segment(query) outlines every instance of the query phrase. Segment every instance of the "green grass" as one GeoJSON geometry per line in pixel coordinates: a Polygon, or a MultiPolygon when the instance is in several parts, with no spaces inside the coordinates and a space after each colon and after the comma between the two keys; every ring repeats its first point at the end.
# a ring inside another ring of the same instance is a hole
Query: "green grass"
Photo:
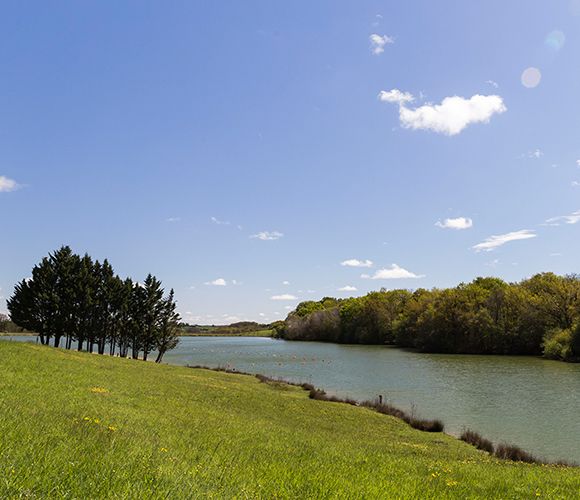
{"type": "Polygon", "coordinates": [[[342,404],[310,400],[304,390],[283,384],[263,384],[253,377],[86,354],[27,344],[0,341],[0,497],[135,498],[181,498],[185,497],[242,498],[534,498],[579,498],[580,471],[573,468],[531,465],[499,461],[450,436],[420,432],[395,419],[366,409],[342,404]]]}

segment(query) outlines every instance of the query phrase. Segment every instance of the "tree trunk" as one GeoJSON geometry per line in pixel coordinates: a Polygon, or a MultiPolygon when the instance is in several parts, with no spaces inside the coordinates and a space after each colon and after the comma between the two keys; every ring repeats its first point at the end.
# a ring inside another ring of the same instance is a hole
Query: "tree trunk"
{"type": "Polygon", "coordinates": [[[54,347],[58,348],[60,343],[60,340],[61,336],[59,335],[55,335],[54,340],[54,347]]]}
{"type": "Polygon", "coordinates": [[[83,345],[83,341],[84,343],[83,339],[81,339],[79,338],[77,347],[77,351],[82,351],[83,345]]]}
{"type": "Polygon", "coordinates": [[[158,353],[157,357],[155,361],[156,363],[160,363],[165,352],[164,350],[160,350],[158,353]]]}
{"type": "Polygon", "coordinates": [[[144,350],[143,359],[145,361],[147,361],[148,351],[146,350],[144,350]]]}

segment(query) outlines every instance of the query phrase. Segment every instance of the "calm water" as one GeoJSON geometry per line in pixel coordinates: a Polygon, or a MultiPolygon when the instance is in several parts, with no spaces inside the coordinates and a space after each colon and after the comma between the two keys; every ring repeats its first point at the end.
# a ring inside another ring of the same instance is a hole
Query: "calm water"
{"type": "MultiPolygon", "coordinates": [[[[401,407],[414,410],[420,416],[443,419],[447,432],[457,434],[466,426],[495,441],[507,440],[546,458],[573,460],[580,463],[580,364],[570,364],[528,357],[476,356],[421,354],[390,347],[341,345],[312,342],[290,342],[265,338],[227,337],[184,337],[175,350],[165,355],[164,362],[182,365],[228,366],[240,370],[312,383],[330,393],[362,399],[373,398],[380,394],[389,401],[401,407]]],[[[34,337],[14,337],[14,340],[36,341],[34,337]]]]}

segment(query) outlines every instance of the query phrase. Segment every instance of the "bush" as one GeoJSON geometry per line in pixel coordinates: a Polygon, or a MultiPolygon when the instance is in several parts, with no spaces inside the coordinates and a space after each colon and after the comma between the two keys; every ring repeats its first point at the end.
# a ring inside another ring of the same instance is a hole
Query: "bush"
{"type": "Polygon", "coordinates": [[[533,456],[533,455],[523,450],[517,446],[504,443],[500,443],[497,447],[495,451],[495,456],[501,459],[515,461],[519,462],[534,463],[546,463],[533,456]]]}
{"type": "Polygon", "coordinates": [[[545,335],[543,343],[543,356],[549,359],[566,360],[572,358],[572,332],[568,329],[552,329],[545,335]]]}
{"type": "Polygon", "coordinates": [[[472,431],[468,429],[461,434],[460,439],[474,446],[478,449],[485,451],[491,454],[494,452],[494,447],[492,442],[484,438],[476,432],[472,431]]]}

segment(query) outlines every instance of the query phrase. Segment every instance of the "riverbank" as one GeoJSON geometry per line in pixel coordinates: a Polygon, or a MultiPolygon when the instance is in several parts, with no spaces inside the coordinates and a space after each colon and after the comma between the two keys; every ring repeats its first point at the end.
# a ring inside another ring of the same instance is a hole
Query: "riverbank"
{"type": "Polygon", "coordinates": [[[364,408],[309,399],[306,391],[283,384],[263,384],[253,377],[104,357],[28,344],[0,342],[0,362],[4,374],[0,379],[0,469],[8,472],[0,486],[0,497],[24,495],[81,497],[94,496],[148,497],[155,496],[274,497],[315,497],[341,495],[353,497],[446,497],[529,498],[538,495],[554,498],[570,498],[580,489],[580,475],[576,469],[538,466],[500,461],[449,436],[416,431],[397,419],[364,408]]]}

